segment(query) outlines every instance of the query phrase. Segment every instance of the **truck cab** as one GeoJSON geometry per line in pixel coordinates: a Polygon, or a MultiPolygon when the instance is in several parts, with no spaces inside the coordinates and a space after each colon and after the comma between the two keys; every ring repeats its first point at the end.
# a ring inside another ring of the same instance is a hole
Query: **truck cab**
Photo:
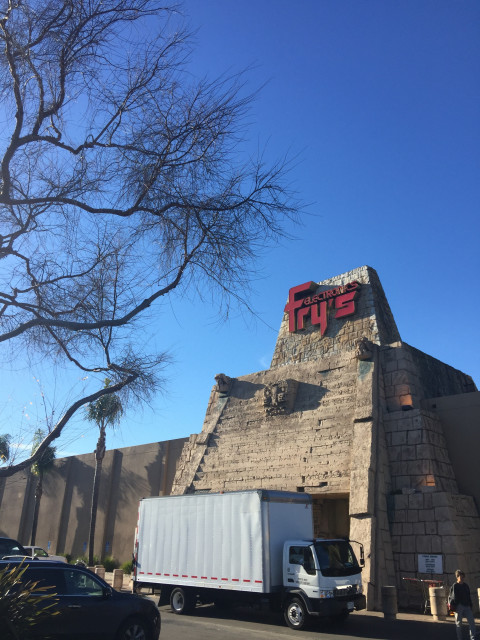
{"type": "Polygon", "coordinates": [[[361,551],[360,565],[350,544],[346,539],[317,539],[313,540],[291,540],[284,543],[283,562],[285,598],[284,609],[285,621],[291,628],[298,629],[303,627],[308,616],[331,616],[345,619],[351,611],[365,608],[366,602],[362,587],[361,572],[363,563],[363,547],[361,551]]]}

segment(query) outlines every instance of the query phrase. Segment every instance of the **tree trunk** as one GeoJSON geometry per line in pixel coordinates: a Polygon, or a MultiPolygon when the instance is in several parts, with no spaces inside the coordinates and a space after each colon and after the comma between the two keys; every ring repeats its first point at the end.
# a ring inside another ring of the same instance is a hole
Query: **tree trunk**
{"type": "Polygon", "coordinates": [[[30,545],[35,545],[36,541],[36,534],[38,522],[39,511],[41,499],[43,492],[43,473],[39,472],[35,493],[35,500],[33,517],[31,537],[30,545]]]}
{"type": "Polygon", "coordinates": [[[105,455],[105,425],[100,425],[100,433],[95,452],[95,457],[96,461],[92,496],[89,537],[88,556],[88,567],[93,565],[95,533],[96,520],[102,465],[103,459],[105,455]]]}

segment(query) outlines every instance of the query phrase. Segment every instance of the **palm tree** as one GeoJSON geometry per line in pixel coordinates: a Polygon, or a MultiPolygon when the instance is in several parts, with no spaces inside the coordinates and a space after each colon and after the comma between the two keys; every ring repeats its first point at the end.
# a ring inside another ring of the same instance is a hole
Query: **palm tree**
{"type": "MultiPolygon", "coordinates": [[[[9,460],[10,456],[10,446],[9,446],[11,438],[10,434],[4,434],[0,436],[0,463],[5,463],[9,460]]],[[[6,478],[2,477],[4,478],[0,478],[0,506],[1,506],[4,488],[6,483],[6,478]]]]}
{"type": "MultiPolygon", "coordinates": [[[[93,563],[95,530],[102,465],[106,449],[106,426],[114,427],[118,424],[123,413],[123,408],[119,397],[115,394],[106,394],[94,402],[89,404],[87,410],[87,419],[96,423],[99,428],[99,436],[95,453],[95,470],[92,496],[89,539],[88,562],[90,567],[93,563]]],[[[105,389],[110,386],[110,379],[105,379],[105,389]]]]}
{"type": "Polygon", "coordinates": [[[10,454],[10,449],[9,445],[11,436],[7,434],[2,434],[4,435],[0,435],[0,462],[5,462],[9,460],[10,454]]]}
{"type": "MultiPolygon", "coordinates": [[[[44,474],[49,472],[54,466],[56,448],[49,445],[45,450],[41,457],[31,466],[31,473],[37,477],[37,483],[35,493],[35,501],[30,545],[35,545],[36,535],[41,498],[43,493],[43,482],[44,474]]],[[[37,429],[34,435],[31,453],[33,455],[44,438],[45,434],[41,429],[37,429]]]]}

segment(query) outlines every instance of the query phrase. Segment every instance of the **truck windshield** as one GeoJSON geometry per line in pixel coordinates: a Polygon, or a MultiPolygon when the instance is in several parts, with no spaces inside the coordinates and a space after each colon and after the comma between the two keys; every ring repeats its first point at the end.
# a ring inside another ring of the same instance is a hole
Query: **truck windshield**
{"type": "Polygon", "coordinates": [[[360,572],[360,568],[352,548],[348,542],[343,540],[325,541],[316,540],[314,544],[321,572],[325,576],[333,577],[354,575],[360,572]]]}

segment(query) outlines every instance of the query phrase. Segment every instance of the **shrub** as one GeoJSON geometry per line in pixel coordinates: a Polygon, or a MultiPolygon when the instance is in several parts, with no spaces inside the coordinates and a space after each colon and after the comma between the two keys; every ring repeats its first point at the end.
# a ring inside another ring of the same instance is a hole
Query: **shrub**
{"type": "Polygon", "coordinates": [[[103,559],[103,565],[106,571],[109,572],[113,572],[114,569],[118,567],[119,564],[113,557],[109,556],[103,559]]]}
{"type": "Polygon", "coordinates": [[[133,563],[130,559],[130,561],[124,563],[121,567],[125,575],[126,574],[131,574],[133,569],[133,563]]]}
{"type": "Polygon", "coordinates": [[[60,613],[54,609],[58,601],[54,594],[43,593],[52,588],[48,586],[38,587],[38,582],[30,581],[22,582],[22,578],[26,568],[21,565],[9,565],[0,571],[0,627],[2,640],[21,640],[27,636],[29,631],[42,617],[56,615],[60,613]]]}

